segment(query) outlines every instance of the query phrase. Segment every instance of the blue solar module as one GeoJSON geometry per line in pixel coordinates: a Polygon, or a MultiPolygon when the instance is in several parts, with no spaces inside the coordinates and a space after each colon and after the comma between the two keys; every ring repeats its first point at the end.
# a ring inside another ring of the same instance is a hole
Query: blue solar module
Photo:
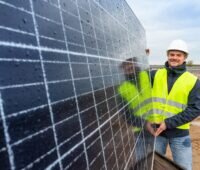
{"type": "MultiPolygon", "coordinates": [[[[92,170],[150,169],[152,164],[146,161],[142,167],[135,167],[137,161],[144,159],[153,149],[153,138],[146,133],[141,118],[141,131],[136,133],[133,129],[135,120],[128,121],[127,113],[131,117],[132,113],[128,103],[121,98],[118,92],[119,85],[125,81],[126,77],[121,67],[122,63],[128,59],[134,57],[138,60],[129,63],[136,64],[142,70],[149,70],[148,60],[145,53],[146,43],[145,30],[125,0],[0,0],[0,161],[0,170],[33,169],[51,169],[92,170]]],[[[132,78],[139,87],[136,73],[132,78]]]]}

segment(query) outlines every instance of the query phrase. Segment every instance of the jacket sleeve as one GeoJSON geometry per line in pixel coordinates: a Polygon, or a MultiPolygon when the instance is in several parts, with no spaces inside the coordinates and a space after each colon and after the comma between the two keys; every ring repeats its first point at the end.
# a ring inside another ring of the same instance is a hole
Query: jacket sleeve
{"type": "Polygon", "coordinates": [[[185,110],[182,112],[172,117],[165,119],[165,123],[168,129],[172,129],[189,122],[191,122],[191,121],[199,116],[200,116],[200,82],[198,79],[194,87],[190,93],[188,99],[188,104],[185,110]]]}

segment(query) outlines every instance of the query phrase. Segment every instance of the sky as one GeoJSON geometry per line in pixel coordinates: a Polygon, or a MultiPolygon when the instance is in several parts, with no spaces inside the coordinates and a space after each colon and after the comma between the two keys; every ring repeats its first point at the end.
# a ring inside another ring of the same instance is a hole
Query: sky
{"type": "Polygon", "coordinates": [[[170,0],[147,0],[143,1],[139,0],[126,0],[141,23],[146,31],[147,46],[150,50],[149,63],[152,64],[163,64],[166,60],[166,50],[172,40],[177,39],[181,39],[185,41],[188,45],[189,51],[189,55],[186,61],[192,60],[194,64],[200,64],[200,1],[198,0],[188,1],[190,0],[175,0],[177,1],[170,0]]]}

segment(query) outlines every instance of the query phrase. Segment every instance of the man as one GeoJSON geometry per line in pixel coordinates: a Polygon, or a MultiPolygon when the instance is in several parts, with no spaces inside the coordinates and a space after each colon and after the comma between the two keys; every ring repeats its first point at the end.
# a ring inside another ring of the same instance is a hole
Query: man
{"type": "Polygon", "coordinates": [[[188,50],[187,45],[184,41],[180,40],[174,40],[169,46],[167,50],[167,55],[168,59],[165,64],[165,68],[156,71],[152,71],[151,74],[153,86],[152,91],[154,123],[158,124],[155,133],[148,122],[147,125],[147,129],[156,137],[156,141],[155,150],[160,153],[164,155],[166,152],[167,145],[169,144],[172,154],[174,161],[188,170],[192,170],[192,151],[191,142],[189,134],[189,123],[194,119],[200,115],[200,82],[197,77],[190,73],[186,71],[186,63],[185,61],[188,56],[188,50]]]}
{"type": "MultiPolygon", "coordinates": [[[[146,132],[143,127],[145,123],[148,118],[147,110],[153,109],[146,105],[143,102],[150,98],[151,100],[151,83],[149,75],[149,72],[140,68],[137,61],[137,58],[133,57],[128,59],[121,64],[121,68],[122,68],[124,73],[125,79],[118,87],[118,91],[119,97],[124,100],[122,101],[125,103],[125,107],[124,107],[126,119],[127,123],[132,126],[132,129],[134,133],[136,141],[135,153],[136,161],[139,161],[138,162],[144,158],[145,158],[146,154],[151,151],[151,146],[153,146],[153,140],[154,142],[153,136],[146,132]],[[145,141],[144,139],[145,136],[145,141]]],[[[143,166],[141,167],[136,167],[139,169],[144,169],[143,165],[138,164],[135,166],[143,166]]],[[[121,103],[121,99],[120,102],[118,103],[121,103]]]]}

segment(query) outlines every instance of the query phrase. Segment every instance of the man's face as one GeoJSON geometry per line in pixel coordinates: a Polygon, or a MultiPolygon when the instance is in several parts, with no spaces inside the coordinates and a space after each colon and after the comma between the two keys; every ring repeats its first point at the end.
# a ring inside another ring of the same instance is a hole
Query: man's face
{"type": "Polygon", "coordinates": [[[123,70],[124,68],[124,72],[127,76],[128,75],[134,74],[134,64],[132,63],[126,63],[125,65],[124,63],[123,70]]]}
{"type": "Polygon", "coordinates": [[[167,57],[168,55],[168,62],[169,66],[174,67],[178,66],[183,64],[186,58],[186,57],[185,53],[180,51],[172,50],[173,51],[169,51],[167,57]]]}

